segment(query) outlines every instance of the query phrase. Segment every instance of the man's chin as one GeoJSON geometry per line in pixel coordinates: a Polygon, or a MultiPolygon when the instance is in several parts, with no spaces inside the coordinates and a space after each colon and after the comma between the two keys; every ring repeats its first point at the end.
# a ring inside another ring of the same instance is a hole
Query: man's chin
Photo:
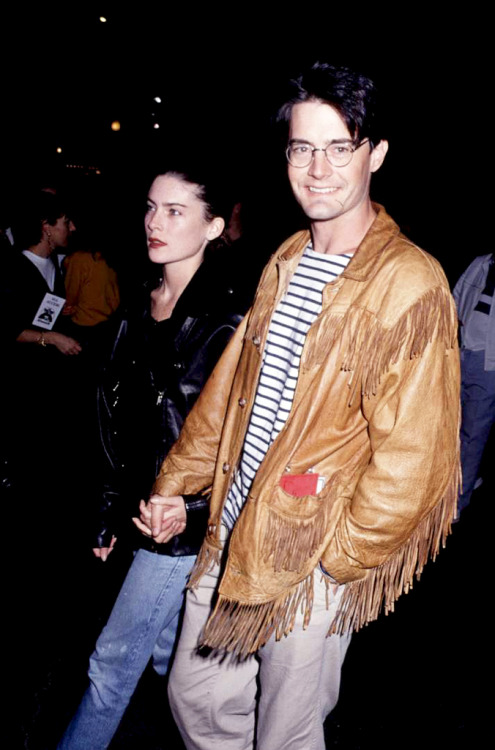
{"type": "Polygon", "coordinates": [[[317,222],[322,222],[329,221],[341,215],[343,206],[336,206],[331,208],[327,207],[323,208],[317,207],[312,207],[305,211],[306,216],[312,221],[317,222]]]}

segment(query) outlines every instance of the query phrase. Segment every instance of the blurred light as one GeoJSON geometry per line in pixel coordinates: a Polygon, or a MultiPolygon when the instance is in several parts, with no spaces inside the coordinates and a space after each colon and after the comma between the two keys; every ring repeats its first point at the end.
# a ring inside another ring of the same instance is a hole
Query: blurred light
{"type": "Polygon", "coordinates": [[[106,17],[102,16],[99,17],[100,22],[104,23],[108,22],[107,21],[106,17]]]}
{"type": "Polygon", "coordinates": [[[111,123],[111,129],[114,131],[119,131],[121,128],[121,126],[120,122],[116,120],[111,123]]]}
{"type": "Polygon", "coordinates": [[[61,147],[57,147],[56,152],[60,154],[62,153],[62,149],[61,147]]]}
{"type": "Polygon", "coordinates": [[[159,129],[160,126],[159,123],[154,123],[153,126],[154,129],[159,129]]]}
{"type": "Polygon", "coordinates": [[[154,100],[156,103],[161,103],[161,101],[162,101],[160,97],[155,97],[154,100]]]}

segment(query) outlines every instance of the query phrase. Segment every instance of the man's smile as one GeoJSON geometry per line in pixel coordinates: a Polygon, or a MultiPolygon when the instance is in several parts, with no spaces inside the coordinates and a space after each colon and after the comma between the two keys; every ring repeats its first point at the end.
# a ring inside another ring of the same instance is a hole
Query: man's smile
{"type": "Polygon", "coordinates": [[[312,193],[321,194],[328,194],[336,192],[339,188],[337,187],[322,187],[308,186],[308,190],[312,193]]]}

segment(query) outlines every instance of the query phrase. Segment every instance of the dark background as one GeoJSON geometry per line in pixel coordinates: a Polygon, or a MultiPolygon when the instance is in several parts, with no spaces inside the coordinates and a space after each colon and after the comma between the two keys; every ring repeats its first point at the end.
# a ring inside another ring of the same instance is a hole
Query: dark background
{"type": "MultiPolygon", "coordinates": [[[[285,5],[185,6],[134,4],[132,10],[113,10],[107,2],[3,10],[0,48],[2,72],[1,217],[21,214],[25,190],[52,180],[71,195],[78,221],[97,214],[127,275],[146,257],[142,231],[146,168],[161,151],[189,147],[209,153],[234,194],[243,198],[255,255],[267,256],[302,220],[286,185],[283,149],[270,123],[285,80],[316,59],[363,69],[377,81],[387,106],[390,152],[372,187],[372,196],[384,204],[407,234],[441,260],[452,284],[474,256],[492,250],[493,110],[492,28],[475,2],[456,13],[451,6],[412,5],[399,11],[367,6],[304,4],[292,11],[285,5]],[[119,133],[109,128],[114,119],[122,123],[119,133]]],[[[484,470],[485,480],[435,565],[429,564],[419,585],[398,603],[396,613],[373,624],[353,640],[344,668],[341,702],[328,724],[328,747],[361,749],[411,747],[482,747],[493,738],[493,712],[490,699],[493,664],[491,587],[493,510],[493,445],[484,470]]],[[[76,557],[69,538],[60,548],[60,574],[32,599],[32,636],[19,647],[36,655],[37,674],[15,672],[16,652],[13,648],[13,681],[23,685],[13,747],[52,749],[84,690],[86,661],[126,566],[115,554],[104,567],[89,554],[76,557]]],[[[147,674],[112,749],[177,747],[162,688],[147,674]]],[[[6,570],[15,587],[16,566],[22,565],[22,513],[10,507],[6,513],[9,535],[19,542],[6,570]]],[[[16,630],[16,610],[7,617],[16,630]]]]}
{"type": "Polygon", "coordinates": [[[371,8],[317,4],[291,11],[285,6],[181,6],[162,4],[115,11],[109,3],[73,3],[56,8],[43,4],[32,9],[4,12],[1,50],[3,75],[2,210],[19,207],[23,189],[34,180],[62,176],[77,196],[77,210],[100,210],[123,254],[142,253],[140,205],[146,188],[141,171],[165,147],[180,150],[186,147],[208,152],[235,192],[242,191],[252,227],[263,231],[268,253],[301,222],[286,185],[282,144],[278,142],[270,122],[286,80],[315,59],[361,68],[377,81],[387,109],[386,124],[391,147],[385,165],[374,181],[373,192],[412,238],[441,259],[453,281],[471,258],[490,247],[491,177],[493,172],[492,117],[493,77],[491,32],[475,2],[458,13],[415,3],[409,10],[387,12],[371,8]],[[122,130],[113,133],[110,124],[120,120],[122,130]]]}

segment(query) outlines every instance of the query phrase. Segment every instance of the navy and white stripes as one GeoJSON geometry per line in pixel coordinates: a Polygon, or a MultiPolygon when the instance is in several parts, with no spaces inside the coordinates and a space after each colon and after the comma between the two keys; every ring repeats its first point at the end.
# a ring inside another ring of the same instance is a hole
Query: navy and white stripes
{"type": "Polygon", "coordinates": [[[245,501],[254,478],[269,447],[285,425],[291,409],[298,378],[301,355],[308,330],[321,311],[323,288],[343,271],[350,259],[350,255],[327,255],[313,251],[310,243],[306,249],[291,280],[287,293],[280,301],[272,317],[263,354],[263,362],[240,462],[224,508],[223,522],[232,529],[245,501]]]}

